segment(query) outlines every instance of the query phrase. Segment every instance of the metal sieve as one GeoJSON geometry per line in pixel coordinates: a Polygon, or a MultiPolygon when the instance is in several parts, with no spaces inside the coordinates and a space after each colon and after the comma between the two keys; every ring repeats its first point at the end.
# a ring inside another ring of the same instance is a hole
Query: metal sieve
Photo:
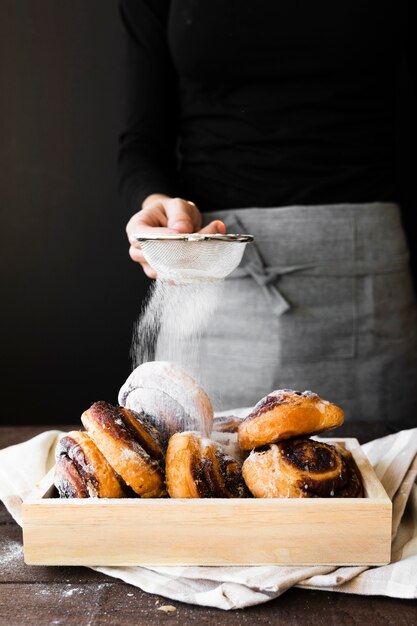
{"type": "Polygon", "coordinates": [[[222,279],[231,273],[240,263],[247,243],[253,241],[253,235],[231,234],[204,234],[198,233],[157,235],[137,233],[133,236],[140,244],[146,260],[156,271],[159,278],[176,280],[182,282],[222,279]]]}

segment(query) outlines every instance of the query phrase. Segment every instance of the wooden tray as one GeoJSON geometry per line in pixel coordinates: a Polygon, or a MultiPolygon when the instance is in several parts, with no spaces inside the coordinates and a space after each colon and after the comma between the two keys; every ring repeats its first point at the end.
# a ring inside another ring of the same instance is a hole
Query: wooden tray
{"type": "Polygon", "coordinates": [[[59,499],[53,486],[53,469],[23,504],[23,534],[25,563],[37,565],[262,565],[268,564],[295,565],[383,565],[390,561],[392,504],[356,439],[321,439],[327,442],[340,442],[350,450],[362,476],[365,492],[365,498],[234,499],[59,499]]]}

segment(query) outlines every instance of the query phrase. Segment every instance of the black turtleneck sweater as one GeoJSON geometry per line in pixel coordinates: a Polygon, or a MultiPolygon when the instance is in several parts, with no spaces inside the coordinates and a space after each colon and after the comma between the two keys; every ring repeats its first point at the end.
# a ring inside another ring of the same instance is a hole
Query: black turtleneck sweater
{"type": "Polygon", "coordinates": [[[402,0],[174,0],[119,0],[127,41],[127,101],[126,124],[120,140],[119,164],[121,192],[126,209],[131,213],[139,210],[145,197],[154,192],[192,199],[203,211],[229,208],[396,200],[394,151],[395,145],[395,107],[397,72],[404,52],[414,59],[410,49],[408,3],[402,0]]]}

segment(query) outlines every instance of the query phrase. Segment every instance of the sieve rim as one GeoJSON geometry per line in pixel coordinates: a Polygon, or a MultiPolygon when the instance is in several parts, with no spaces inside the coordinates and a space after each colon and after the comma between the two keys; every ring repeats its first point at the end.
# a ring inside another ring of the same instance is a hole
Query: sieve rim
{"type": "Polygon", "coordinates": [[[187,241],[191,242],[208,241],[212,240],[217,241],[247,243],[254,241],[254,236],[249,234],[219,234],[221,233],[213,234],[194,233],[182,234],[168,234],[164,235],[158,234],[146,234],[136,233],[131,236],[138,242],[153,241],[187,241]]]}

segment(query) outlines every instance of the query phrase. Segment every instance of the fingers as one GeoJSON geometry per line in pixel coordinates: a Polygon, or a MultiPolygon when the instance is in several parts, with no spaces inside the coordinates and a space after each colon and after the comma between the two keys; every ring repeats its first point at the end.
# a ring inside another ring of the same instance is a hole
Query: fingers
{"type": "Polygon", "coordinates": [[[152,279],[156,279],[157,277],[157,272],[147,263],[141,265],[144,272],[148,277],[152,279]]]}
{"type": "MultiPolygon", "coordinates": [[[[129,254],[132,260],[140,264],[145,274],[150,278],[155,279],[157,276],[157,272],[150,266],[145,257],[138,241],[131,235],[128,234],[130,245],[129,254]]],[[[226,234],[226,227],[224,223],[218,219],[210,223],[198,232],[206,234],[226,234]]],[[[146,226],[147,229],[153,233],[157,233],[166,234],[169,229],[165,228],[159,228],[146,226]]],[[[138,232],[135,226],[134,230],[138,232]]],[[[139,231],[143,233],[147,231],[139,231]]]]}
{"type": "Polygon", "coordinates": [[[201,225],[201,215],[198,209],[194,203],[180,198],[173,198],[165,202],[164,206],[167,218],[167,227],[171,228],[180,233],[192,233],[199,229],[201,225]]]}
{"type": "MultiPolygon", "coordinates": [[[[200,212],[194,203],[180,198],[173,198],[157,195],[155,200],[152,196],[150,205],[145,203],[145,208],[133,215],[125,228],[130,245],[129,254],[132,260],[140,264],[148,277],[156,279],[157,273],[146,260],[140,246],[140,242],[136,240],[135,235],[148,233],[164,235],[178,233],[189,233],[196,232],[201,226],[201,216],[200,212]]],[[[225,226],[220,222],[211,222],[202,232],[212,233],[219,232],[225,232],[225,226]]]]}
{"type": "Polygon", "coordinates": [[[157,273],[147,262],[141,249],[140,242],[136,240],[135,235],[150,232],[154,234],[172,234],[177,231],[166,227],[167,220],[165,212],[159,205],[144,209],[132,216],[126,227],[127,236],[130,244],[129,253],[132,260],[140,264],[145,274],[150,278],[156,278],[157,273]]]}
{"type": "Polygon", "coordinates": [[[206,226],[199,231],[200,233],[205,234],[226,234],[226,228],[225,224],[221,221],[220,220],[216,220],[211,222],[206,226]]]}
{"type": "Polygon", "coordinates": [[[147,263],[147,262],[144,256],[143,251],[132,244],[129,250],[129,254],[133,261],[137,262],[141,264],[147,263]]]}
{"type": "Polygon", "coordinates": [[[145,274],[150,278],[154,279],[157,277],[157,273],[149,264],[146,260],[142,251],[139,247],[139,249],[131,245],[129,250],[129,254],[132,260],[138,263],[140,263],[145,274]]]}
{"type": "Polygon", "coordinates": [[[163,227],[154,227],[150,225],[146,220],[146,216],[141,216],[139,212],[137,215],[137,219],[131,219],[128,223],[126,227],[126,232],[130,243],[137,242],[133,235],[137,235],[141,234],[146,235],[146,233],[158,234],[162,235],[171,234],[175,234],[177,231],[171,228],[163,227]]]}
{"type": "Polygon", "coordinates": [[[133,235],[140,233],[144,234],[150,231],[154,234],[166,234],[195,232],[201,227],[201,215],[198,209],[194,203],[180,198],[166,198],[136,213],[129,221],[126,227],[126,231],[131,244],[134,244],[133,235]]]}

